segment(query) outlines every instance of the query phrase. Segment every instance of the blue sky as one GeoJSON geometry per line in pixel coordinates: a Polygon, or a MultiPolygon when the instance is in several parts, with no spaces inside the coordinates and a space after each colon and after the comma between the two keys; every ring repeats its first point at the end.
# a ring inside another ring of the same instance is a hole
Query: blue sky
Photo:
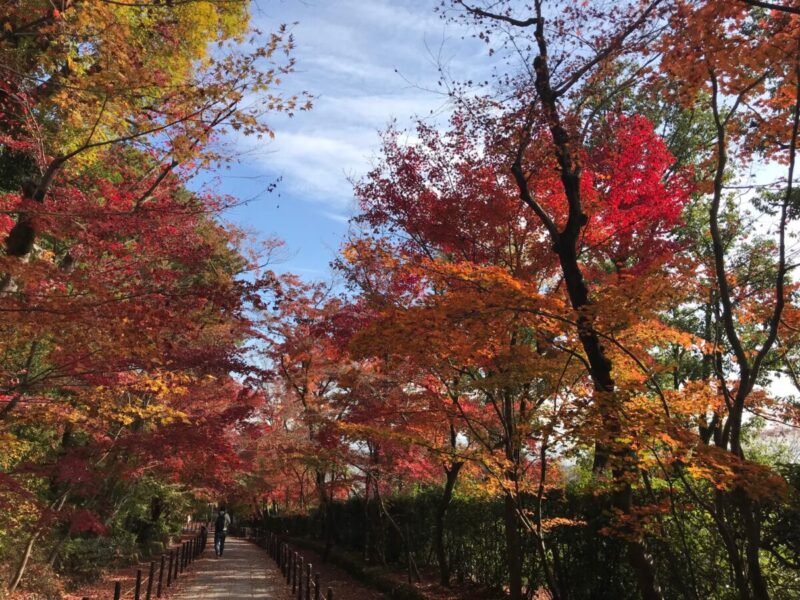
{"type": "Polygon", "coordinates": [[[276,135],[275,141],[231,140],[239,160],[228,169],[213,174],[219,190],[248,202],[228,212],[226,218],[261,238],[275,236],[286,240],[287,248],[277,270],[295,272],[308,279],[328,279],[329,265],[347,232],[347,220],[355,211],[350,179],[357,179],[368,170],[379,149],[379,133],[394,118],[402,128],[411,124],[415,115],[443,122],[448,114],[447,98],[438,89],[437,62],[445,65],[455,79],[485,76],[490,65],[484,45],[470,37],[470,32],[442,20],[435,11],[437,0],[253,0],[254,24],[263,31],[273,31],[279,23],[297,23],[291,27],[296,40],[297,72],[285,79],[285,91],[306,90],[315,96],[313,110],[290,119],[278,116],[270,121],[276,135]],[[268,185],[278,177],[283,178],[275,192],[263,193],[268,185]]]}

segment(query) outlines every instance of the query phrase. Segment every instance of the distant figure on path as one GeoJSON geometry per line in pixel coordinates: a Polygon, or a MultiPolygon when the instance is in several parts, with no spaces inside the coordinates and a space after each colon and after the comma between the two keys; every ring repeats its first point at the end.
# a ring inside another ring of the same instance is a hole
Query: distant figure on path
{"type": "Polygon", "coordinates": [[[215,523],[215,553],[216,557],[222,556],[224,548],[225,537],[226,537],[228,528],[231,522],[231,517],[226,511],[224,506],[220,506],[218,514],[215,523]]]}

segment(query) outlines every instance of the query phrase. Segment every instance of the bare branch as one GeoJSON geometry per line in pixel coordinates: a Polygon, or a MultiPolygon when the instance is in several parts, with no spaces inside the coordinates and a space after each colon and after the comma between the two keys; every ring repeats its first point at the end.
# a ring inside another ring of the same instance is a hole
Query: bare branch
{"type": "Polygon", "coordinates": [[[777,10],[777,11],[800,15],[800,7],[788,6],[772,2],[768,2],[761,0],[741,0],[739,1],[750,6],[763,8],[771,10],[777,10]]]}
{"type": "Polygon", "coordinates": [[[597,65],[608,58],[620,49],[627,38],[635,31],[641,27],[662,0],[654,0],[642,13],[636,20],[631,23],[621,32],[616,36],[599,52],[590,60],[577,70],[563,83],[553,90],[556,97],[562,96],[589,71],[597,65]]]}
{"type": "Polygon", "coordinates": [[[532,17],[525,19],[517,19],[510,16],[497,13],[493,13],[479,8],[470,6],[462,0],[457,0],[455,2],[463,7],[470,13],[482,17],[505,22],[518,27],[530,27],[538,23],[538,17],[532,17]]]}

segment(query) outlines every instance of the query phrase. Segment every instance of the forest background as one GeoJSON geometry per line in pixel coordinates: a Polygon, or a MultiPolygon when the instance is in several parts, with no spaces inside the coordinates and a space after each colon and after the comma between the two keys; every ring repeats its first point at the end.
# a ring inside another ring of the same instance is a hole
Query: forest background
{"type": "MultiPolygon", "coordinates": [[[[428,51],[437,91],[412,122],[383,125],[371,169],[352,174],[353,207],[345,237],[332,263],[334,283],[290,273],[291,253],[278,238],[256,240],[225,219],[254,197],[228,194],[213,174],[243,175],[236,164],[262,148],[276,170],[256,179],[276,207],[301,194],[329,200],[334,223],[341,221],[342,187],[326,178],[325,166],[354,167],[359,151],[302,134],[303,119],[336,105],[305,80],[292,25],[263,24],[269,7],[231,0],[11,0],[0,7],[0,307],[0,496],[0,570],[6,595],[26,591],[55,597],[111,568],[159,552],[190,514],[203,519],[218,500],[258,524],[298,536],[316,535],[326,556],[349,549],[370,566],[403,565],[410,583],[434,575],[443,588],[520,598],[796,598],[800,590],[798,427],[797,193],[794,178],[800,112],[800,6],[799,2],[651,0],[606,1],[453,1],[380,13],[379,1],[351,19],[417,13],[469,38],[454,44],[462,58],[428,51]],[[280,147],[281,125],[290,115],[289,144],[280,147]]],[[[335,65],[321,52],[332,73],[366,71],[354,56],[335,65]]],[[[414,98],[425,86],[400,72],[414,98]]],[[[299,225],[312,233],[319,223],[309,216],[299,225]]]]}

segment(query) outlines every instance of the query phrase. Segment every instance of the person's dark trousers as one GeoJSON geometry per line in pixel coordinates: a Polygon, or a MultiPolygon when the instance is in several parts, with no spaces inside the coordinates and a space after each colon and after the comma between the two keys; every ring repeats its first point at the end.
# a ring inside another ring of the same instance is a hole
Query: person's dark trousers
{"type": "Polygon", "coordinates": [[[226,534],[224,531],[215,531],[215,552],[216,556],[222,556],[224,549],[224,545],[226,534]]]}

